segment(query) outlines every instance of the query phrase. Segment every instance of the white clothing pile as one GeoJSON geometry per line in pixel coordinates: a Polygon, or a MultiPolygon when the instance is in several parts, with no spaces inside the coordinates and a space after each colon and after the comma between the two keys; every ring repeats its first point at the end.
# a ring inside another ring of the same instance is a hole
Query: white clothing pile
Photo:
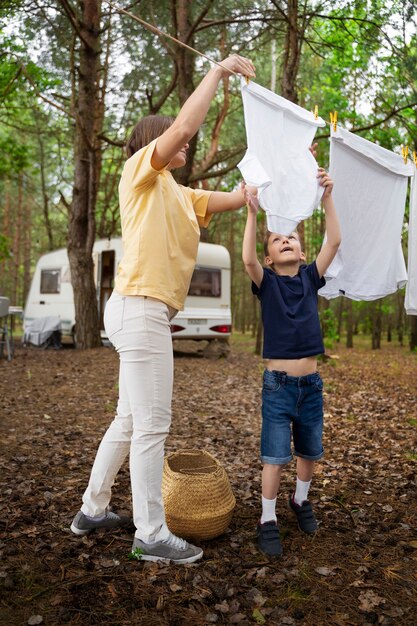
{"type": "Polygon", "coordinates": [[[315,119],[314,114],[251,81],[247,84],[243,79],[241,88],[244,111],[248,150],[238,166],[246,183],[258,187],[259,201],[267,216],[268,230],[287,235],[296,228],[299,222],[311,216],[321,199],[323,188],[319,184],[317,177],[318,164],[309,150],[317,128],[325,126],[324,119],[315,119]]]}
{"type": "Polygon", "coordinates": [[[337,254],[326,274],[327,283],[318,293],[329,299],[342,294],[354,300],[373,300],[389,295],[406,284],[407,274],[401,244],[401,237],[407,191],[408,179],[413,173],[412,163],[405,164],[402,157],[341,128],[331,133],[330,158],[330,174],[334,182],[333,197],[341,228],[342,242],[337,254]]]}
{"type": "Polygon", "coordinates": [[[408,237],[408,281],[406,289],[405,303],[405,307],[407,315],[417,315],[417,171],[415,170],[411,188],[410,201],[410,211],[408,237]]]}

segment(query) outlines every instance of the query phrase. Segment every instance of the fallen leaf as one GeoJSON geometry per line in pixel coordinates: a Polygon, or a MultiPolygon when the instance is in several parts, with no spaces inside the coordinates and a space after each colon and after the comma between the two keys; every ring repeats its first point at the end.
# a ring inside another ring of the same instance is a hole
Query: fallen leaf
{"type": "Polygon", "coordinates": [[[376,607],[385,602],[384,598],[379,596],[372,590],[367,590],[359,593],[359,602],[360,600],[359,608],[361,611],[368,612],[372,611],[376,607]]]}
{"type": "Polygon", "coordinates": [[[236,613],[229,618],[229,622],[232,623],[239,623],[244,620],[246,619],[246,615],[241,613],[236,613]]]}
{"type": "Polygon", "coordinates": [[[334,573],[332,568],[324,567],[319,567],[314,570],[317,572],[317,573],[323,576],[327,576],[335,574],[334,573]]]}
{"type": "Polygon", "coordinates": [[[252,614],[252,616],[256,622],[256,623],[261,625],[266,623],[266,619],[265,618],[259,610],[260,609],[255,608],[252,614]]]}

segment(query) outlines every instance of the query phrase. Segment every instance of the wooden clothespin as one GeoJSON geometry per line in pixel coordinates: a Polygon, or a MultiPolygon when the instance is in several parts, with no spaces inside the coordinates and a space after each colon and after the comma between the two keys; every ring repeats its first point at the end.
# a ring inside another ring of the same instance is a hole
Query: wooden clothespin
{"type": "Polygon", "coordinates": [[[333,127],[334,133],[337,129],[337,122],[338,116],[337,111],[333,111],[335,112],[330,112],[330,122],[333,127]]]}
{"type": "Polygon", "coordinates": [[[417,152],[415,151],[413,151],[413,158],[415,166],[417,167],[417,152]]]}
{"type": "Polygon", "coordinates": [[[318,105],[316,104],[314,108],[314,117],[316,121],[318,118],[318,105]]]}
{"type": "Polygon", "coordinates": [[[404,163],[405,164],[407,164],[408,156],[409,149],[408,146],[403,146],[402,144],[401,148],[401,152],[403,157],[404,163]]]}
{"type": "Polygon", "coordinates": [[[248,85],[250,81],[250,78],[248,76],[244,76],[246,83],[246,85],[248,85]]]}

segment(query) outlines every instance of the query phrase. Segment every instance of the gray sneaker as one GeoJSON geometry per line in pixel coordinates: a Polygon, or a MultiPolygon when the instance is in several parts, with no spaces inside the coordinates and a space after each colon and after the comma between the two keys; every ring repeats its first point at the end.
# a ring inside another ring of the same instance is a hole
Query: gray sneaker
{"type": "Polygon", "coordinates": [[[119,515],[109,511],[107,511],[102,516],[94,517],[87,516],[81,511],[79,511],[73,521],[70,528],[73,533],[80,536],[85,535],[96,529],[111,529],[129,524],[130,520],[128,516],[119,515]]]}
{"type": "Polygon", "coordinates": [[[150,544],[146,543],[135,537],[132,546],[132,555],[139,560],[158,561],[163,560],[167,560],[177,564],[183,564],[192,563],[199,559],[203,556],[203,550],[170,533],[167,539],[150,544]]]}

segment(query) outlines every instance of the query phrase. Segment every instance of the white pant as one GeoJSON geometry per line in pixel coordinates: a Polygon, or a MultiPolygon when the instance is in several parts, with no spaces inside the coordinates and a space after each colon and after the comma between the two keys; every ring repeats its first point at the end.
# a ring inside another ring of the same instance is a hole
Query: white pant
{"type": "Polygon", "coordinates": [[[134,523],[136,527],[136,536],[145,541],[154,540],[157,534],[159,540],[167,531],[161,489],[164,455],[164,445],[171,422],[171,406],[173,379],[173,353],[169,319],[172,312],[164,302],[141,296],[122,296],[114,291],[106,306],[104,320],[107,334],[120,356],[119,397],[116,416],[104,436],[98,450],[87,489],[84,494],[82,510],[84,514],[95,516],[103,514],[110,501],[111,490],[116,476],[129,451],[134,523]]]}

